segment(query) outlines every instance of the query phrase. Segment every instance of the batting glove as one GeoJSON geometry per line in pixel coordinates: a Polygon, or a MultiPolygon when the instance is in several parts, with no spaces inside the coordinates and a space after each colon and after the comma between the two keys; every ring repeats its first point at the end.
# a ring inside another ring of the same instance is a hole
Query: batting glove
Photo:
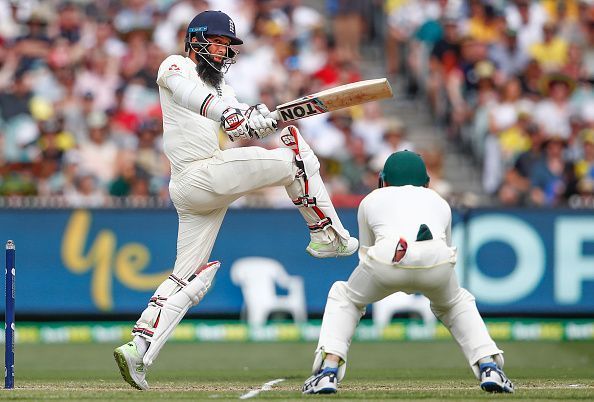
{"type": "Polygon", "coordinates": [[[245,139],[253,137],[251,126],[248,122],[248,118],[245,112],[240,109],[232,107],[228,107],[223,113],[221,117],[221,125],[231,141],[235,141],[237,139],[245,139]]]}
{"type": "Polygon", "coordinates": [[[248,109],[247,114],[248,119],[248,123],[255,134],[260,139],[265,137],[275,132],[277,127],[277,123],[276,119],[272,118],[269,110],[266,105],[262,104],[256,104],[248,109]]]}

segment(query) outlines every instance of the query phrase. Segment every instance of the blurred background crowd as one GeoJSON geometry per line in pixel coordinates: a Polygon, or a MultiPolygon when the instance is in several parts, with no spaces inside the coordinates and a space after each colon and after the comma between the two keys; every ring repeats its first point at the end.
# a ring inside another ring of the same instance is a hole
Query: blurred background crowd
{"type": "MultiPolygon", "coordinates": [[[[270,108],[308,93],[358,80],[386,76],[399,90],[397,96],[412,100],[428,113],[448,147],[420,148],[407,133],[410,127],[391,102],[371,103],[345,111],[299,120],[299,126],[322,162],[322,174],[337,206],[354,206],[377,185],[378,173],[388,155],[396,150],[411,149],[424,155],[432,178],[431,186],[447,198],[456,193],[456,187],[446,179],[457,172],[443,172],[445,152],[456,152],[471,160],[476,170],[482,171],[481,203],[511,206],[562,206],[575,196],[593,197],[594,185],[594,1],[590,0],[277,0],[17,0],[0,0],[0,197],[10,205],[21,205],[23,200],[38,205],[100,207],[131,205],[168,205],[169,166],[161,148],[161,115],[155,75],[162,60],[170,54],[182,53],[185,30],[192,17],[205,9],[222,9],[234,19],[238,36],[245,40],[238,59],[225,76],[243,104],[266,103],[270,108]]],[[[265,190],[238,201],[237,206],[285,207],[292,204],[282,188],[265,190]]],[[[231,143],[221,134],[221,147],[252,145],[277,147],[277,135],[262,141],[231,143]]]]}

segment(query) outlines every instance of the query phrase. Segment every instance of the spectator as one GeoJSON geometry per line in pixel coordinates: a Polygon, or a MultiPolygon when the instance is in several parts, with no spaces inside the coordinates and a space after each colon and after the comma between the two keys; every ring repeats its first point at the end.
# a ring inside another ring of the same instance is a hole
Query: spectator
{"type": "Polygon", "coordinates": [[[362,17],[364,10],[364,3],[356,0],[331,0],[327,2],[330,15],[333,21],[333,35],[336,39],[338,56],[342,59],[346,59],[359,61],[360,57],[359,49],[363,33],[363,24],[362,17]]]}
{"type": "Polygon", "coordinates": [[[21,69],[16,71],[13,84],[9,90],[0,92],[0,116],[2,120],[7,123],[13,118],[20,115],[25,115],[30,113],[29,104],[33,96],[30,86],[30,78],[28,75],[26,70],[21,69]]]}
{"type": "MultiPolygon", "coordinates": [[[[521,97],[522,96],[520,83],[518,79],[512,78],[504,83],[501,88],[499,101],[491,106],[489,117],[489,130],[494,136],[501,137],[502,132],[507,131],[508,135],[513,134],[508,130],[517,125],[520,115],[524,112],[525,118],[529,118],[526,114],[531,107],[528,105],[523,105],[521,97]]],[[[486,153],[490,152],[487,149],[486,153]]],[[[500,142],[504,141],[502,138],[500,142]]]]}
{"type": "Polygon", "coordinates": [[[529,55],[539,63],[543,71],[550,72],[559,71],[562,67],[566,65],[568,56],[568,45],[567,41],[557,34],[557,26],[554,22],[550,21],[543,26],[543,37],[542,41],[532,44],[529,48],[529,55]]]}
{"type": "Polygon", "coordinates": [[[536,104],[534,109],[533,118],[535,122],[540,125],[544,133],[549,136],[556,135],[560,136],[567,141],[571,135],[570,118],[574,112],[571,107],[570,102],[570,96],[575,88],[576,82],[569,77],[560,73],[551,73],[543,77],[540,84],[542,93],[545,98],[536,104]]]}
{"type": "Polygon", "coordinates": [[[106,111],[114,106],[114,93],[120,83],[120,78],[118,75],[118,66],[115,61],[100,51],[94,51],[86,54],[85,59],[85,66],[82,72],[76,78],[75,87],[75,91],[80,94],[85,94],[92,93],[94,101],[93,107],[95,110],[106,111]]]}
{"type": "Polygon", "coordinates": [[[495,65],[500,72],[503,79],[508,79],[520,75],[524,70],[530,60],[529,55],[518,46],[517,33],[516,31],[510,29],[506,29],[501,42],[494,43],[489,49],[489,59],[492,60],[495,65]]]}
{"type": "Polygon", "coordinates": [[[586,72],[586,68],[584,64],[583,56],[583,52],[581,47],[575,43],[570,43],[568,46],[567,57],[567,61],[563,67],[562,66],[561,72],[567,75],[574,80],[579,80],[586,72]]]}
{"type": "Polygon", "coordinates": [[[57,8],[57,19],[56,24],[59,32],[58,37],[66,39],[71,45],[77,45],[81,39],[82,35],[82,26],[84,22],[84,15],[82,15],[77,5],[70,1],[63,1],[57,8]]]}
{"type": "MultiPolygon", "coordinates": [[[[488,4],[484,4],[479,0],[469,0],[470,16],[466,22],[466,34],[472,38],[483,43],[491,44],[500,42],[501,26],[501,22],[494,6],[488,4]]],[[[505,25],[505,21],[503,21],[503,25],[505,25]]]]}
{"type": "Polygon", "coordinates": [[[110,118],[111,130],[117,136],[133,135],[136,131],[140,123],[140,118],[138,114],[128,109],[125,103],[126,86],[122,85],[117,88],[114,94],[115,102],[114,107],[108,110],[108,114],[110,118]]]}
{"type": "Polygon", "coordinates": [[[105,15],[97,15],[95,23],[96,25],[94,30],[83,36],[81,40],[83,46],[86,52],[97,51],[104,53],[107,57],[118,60],[124,56],[126,52],[126,43],[119,39],[113,26],[113,22],[105,15]]]}
{"type": "Polygon", "coordinates": [[[67,188],[64,195],[67,205],[74,208],[97,208],[105,205],[105,195],[101,189],[96,178],[92,173],[85,171],[80,171],[74,181],[74,186],[67,188]]]}
{"type": "MultiPolygon", "coordinates": [[[[579,46],[584,45],[584,38],[582,34],[579,22],[579,18],[584,18],[579,15],[579,7],[578,3],[583,3],[583,0],[567,0],[563,1],[557,1],[555,7],[548,13],[553,15],[553,20],[558,24],[558,33],[563,39],[569,43],[574,43],[579,46]]],[[[587,15],[587,12],[583,13],[587,15]]]]}
{"type": "Polygon", "coordinates": [[[393,117],[386,119],[382,142],[380,147],[380,151],[374,156],[370,162],[370,167],[375,171],[379,172],[387,159],[392,153],[405,150],[414,151],[414,145],[406,139],[406,128],[401,120],[393,117]]]}
{"type": "Polygon", "coordinates": [[[575,172],[577,183],[577,191],[582,195],[587,195],[591,196],[594,195],[594,129],[585,129],[580,134],[580,139],[583,145],[583,157],[578,160],[575,165],[575,172]]]}
{"type": "Polygon", "coordinates": [[[58,120],[57,118],[47,120],[40,123],[40,137],[38,141],[38,147],[41,152],[40,157],[44,160],[53,160],[60,166],[62,162],[62,158],[65,152],[72,148],[76,145],[75,140],[71,133],[64,130],[63,123],[63,119],[58,120]]]}
{"type": "Polygon", "coordinates": [[[505,14],[507,27],[517,32],[519,48],[526,53],[532,44],[542,41],[542,28],[548,18],[546,11],[539,1],[525,0],[511,0],[505,7],[505,14]]]}
{"type": "Polygon", "coordinates": [[[362,139],[364,143],[365,152],[369,155],[373,155],[381,151],[382,145],[382,138],[384,133],[386,122],[379,102],[371,102],[363,105],[363,116],[355,120],[352,127],[354,135],[362,139]]]}
{"type": "Polygon", "coordinates": [[[529,202],[530,179],[534,170],[534,166],[542,159],[543,152],[542,151],[545,138],[542,133],[536,125],[529,125],[526,130],[530,141],[530,149],[520,154],[512,167],[509,167],[505,173],[503,183],[498,192],[498,199],[503,205],[510,206],[526,206],[529,202]]]}
{"type": "Polygon", "coordinates": [[[437,192],[442,197],[446,199],[451,198],[453,190],[450,182],[444,178],[443,171],[444,155],[443,151],[435,147],[421,150],[419,153],[422,157],[426,165],[428,176],[430,177],[429,188],[437,192]]]}
{"type": "Polygon", "coordinates": [[[443,12],[437,2],[424,0],[418,1],[407,0],[398,2],[386,2],[386,15],[387,29],[385,45],[386,59],[386,73],[395,75],[399,73],[404,59],[402,55],[406,54],[406,48],[408,43],[419,27],[429,20],[434,20],[438,19],[442,16],[443,12]]]}
{"type": "Polygon", "coordinates": [[[447,134],[449,139],[455,141],[459,140],[463,125],[470,121],[473,109],[477,101],[479,77],[485,73],[476,74],[480,69],[479,67],[486,67],[492,69],[491,64],[484,63],[486,55],[486,45],[469,37],[465,37],[461,42],[461,53],[460,58],[456,64],[445,77],[445,93],[449,111],[447,122],[447,134]]]}
{"type": "Polygon", "coordinates": [[[474,111],[474,115],[469,116],[472,126],[462,130],[463,139],[466,146],[473,152],[475,160],[482,161],[484,156],[485,141],[488,135],[490,127],[490,116],[492,112],[492,108],[495,107],[498,101],[498,94],[495,82],[495,67],[491,62],[487,61],[478,62],[472,72],[478,81],[477,86],[476,102],[473,107],[474,111]]]}
{"type": "Polygon", "coordinates": [[[166,13],[166,17],[159,22],[156,27],[154,37],[154,41],[161,50],[167,54],[175,53],[177,47],[179,42],[177,36],[179,27],[186,28],[188,21],[188,16],[196,15],[208,9],[208,1],[204,0],[184,0],[175,2],[166,13]]]}
{"type": "Polygon", "coordinates": [[[538,206],[557,206],[562,205],[566,202],[567,198],[575,192],[575,181],[574,168],[572,163],[565,160],[563,155],[566,145],[566,141],[563,137],[557,136],[549,136],[543,143],[544,152],[543,157],[535,164],[530,177],[531,182],[530,197],[531,203],[538,206]]]}
{"type": "Polygon", "coordinates": [[[131,189],[136,178],[136,170],[133,161],[126,161],[129,163],[120,163],[114,179],[109,186],[109,196],[122,197],[129,196],[131,192],[131,189]]]}
{"type": "Polygon", "coordinates": [[[443,100],[443,95],[446,90],[445,86],[449,75],[456,67],[459,63],[461,58],[460,39],[458,31],[458,21],[450,18],[445,18],[442,23],[444,27],[444,33],[443,38],[436,42],[431,52],[429,63],[429,72],[426,85],[429,104],[434,115],[440,120],[445,120],[447,106],[443,100]]]}
{"type": "Polygon", "coordinates": [[[138,141],[136,153],[136,167],[147,174],[145,175],[149,177],[154,177],[156,181],[165,176],[168,169],[168,161],[164,158],[162,150],[159,147],[156,140],[162,133],[160,126],[156,121],[147,120],[140,125],[137,132],[138,141]]]}
{"type": "Polygon", "coordinates": [[[50,17],[50,12],[45,6],[40,6],[34,9],[26,22],[27,28],[26,33],[20,36],[15,39],[15,53],[19,56],[21,69],[30,69],[35,68],[44,63],[49,53],[52,41],[46,32],[50,17]]]}
{"type": "Polygon", "coordinates": [[[366,173],[368,170],[368,157],[366,153],[363,140],[357,137],[352,137],[348,142],[348,157],[341,162],[341,175],[347,180],[349,187],[349,193],[366,195],[372,188],[368,187],[365,179],[366,173]]]}
{"type": "Polygon", "coordinates": [[[149,27],[153,25],[153,16],[155,12],[155,4],[148,0],[126,0],[122,3],[124,5],[117,13],[114,20],[114,25],[118,32],[125,34],[131,32],[139,27],[149,27]]]}
{"type": "MultiPolygon", "coordinates": [[[[108,129],[108,123],[107,116],[102,112],[95,112],[90,114],[87,122],[89,129],[89,141],[80,144],[80,168],[99,180],[97,184],[101,186],[106,185],[114,179],[116,160],[118,154],[118,150],[114,142],[111,141],[108,129]]],[[[89,183],[85,181],[85,189],[89,190],[89,183]]],[[[94,184],[93,191],[96,187],[94,184]]]]}

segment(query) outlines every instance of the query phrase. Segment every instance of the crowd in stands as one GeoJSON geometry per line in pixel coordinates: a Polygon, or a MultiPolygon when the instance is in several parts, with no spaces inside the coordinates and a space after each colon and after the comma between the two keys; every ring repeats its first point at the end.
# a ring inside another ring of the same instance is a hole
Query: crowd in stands
{"type": "MultiPolygon", "coordinates": [[[[363,79],[363,63],[383,63],[382,59],[368,61],[368,47],[380,48],[390,79],[406,79],[408,95],[426,104],[450,143],[457,144],[484,168],[483,190],[502,205],[564,205],[572,194],[593,195],[594,185],[594,2],[587,0],[328,0],[320,7],[310,7],[311,2],[287,0],[0,0],[0,198],[51,200],[55,205],[95,207],[168,203],[169,166],[161,148],[162,127],[156,76],[161,61],[170,54],[184,54],[183,40],[189,19],[205,9],[220,9],[230,14],[243,41],[237,61],[225,76],[242,103],[265,103],[270,108],[308,93],[363,79]]],[[[353,109],[299,120],[298,125],[322,162],[321,172],[337,206],[356,206],[359,200],[377,185],[378,173],[389,153],[407,148],[425,156],[435,190],[448,197],[454,189],[443,177],[443,153],[434,149],[417,149],[407,138],[407,126],[387,113],[384,104],[370,103],[353,109]]],[[[238,201],[235,206],[282,207],[292,205],[282,188],[265,190],[238,201]]],[[[250,145],[277,147],[278,137],[230,143],[221,132],[221,148],[250,145]]]]}
{"type": "Polygon", "coordinates": [[[389,34],[386,41],[387,69],[395,73],[404,66],[409,83],[408,89],[411,94],[422,94],[427,100],[435,119],[444,127],[447,138],[469,154],[483,169],[483,190],[502,206],[563,206],[576,197],[593,198],[594,187],[594,2],[590,0],[444,0],[440,1],[392,1],[388,14],[389,34]]]}
{"type": "MultiPolygon", "coordinates": [[[[182,0],[0,0],[0,166],[0,197],[15,205],[29,204],[96,207],[115,205],[140,205],[148,199],[160,205],[169,203],[168,185],[169,169],[161,144],[162,125],[156,76],[160,64],[169,54],[184,53],[184,36],[189,20],[205,9],[222,9],[234,19],[238,34],[245,42],[238,60],[226,76],[242,103],[251,104],[262,102],[271,107],[321,89],[361,79],[359,52],[366,16],[372,9],[370,2],[348,1],[328,1],[322,13],[295,0],[182,0]]],[[[345,179],[335,180],[334,191],[347,193],[366,191],[367,162],[370,153],[362,142],[347,145],[345,129],[351,131],[353,118],[349,113],[309,122],[308,137],[328,160],[328,173],[345,179]]],[[[286,203],[285,198],[272,191],[253,195],[243,204],[269,206],[286,203]]],[[[278,137],[254,144],[270,147],[277,146],[278,137]]],[[[222,148],[247,144],[231,144],[221,132],[222,148]]]]}

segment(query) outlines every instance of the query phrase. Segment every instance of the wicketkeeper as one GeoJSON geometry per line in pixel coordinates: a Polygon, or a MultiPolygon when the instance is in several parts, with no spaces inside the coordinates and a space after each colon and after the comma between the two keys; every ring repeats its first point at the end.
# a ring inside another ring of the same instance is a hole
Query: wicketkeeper
{"type": "Polygon", "coordinates": [[[432,190],[427,188],[429,181],[425,165],[421,157],[410,151],[395,152],[387,159],[380,177],[380,187],[365,197],[358,210],[359,239],[359,264],[347,281],[335,282],[329,291],[311,377],[305,381],[302,392],[307,394],[336,393],[338,385],[345,375],[348,351],[352,337],[367,305],[398,291],[424,294],[431,302],[432,311],[450,332],[461,349],[484,391],[512,393],[515,389],[502,370],[504,364],[503,351],[498,348],[490,336],[476,306],[474,297],[459,285],[454,269],[456,261],[456,248],[451,246],[451,212],[449,204],[432,190]]]}

